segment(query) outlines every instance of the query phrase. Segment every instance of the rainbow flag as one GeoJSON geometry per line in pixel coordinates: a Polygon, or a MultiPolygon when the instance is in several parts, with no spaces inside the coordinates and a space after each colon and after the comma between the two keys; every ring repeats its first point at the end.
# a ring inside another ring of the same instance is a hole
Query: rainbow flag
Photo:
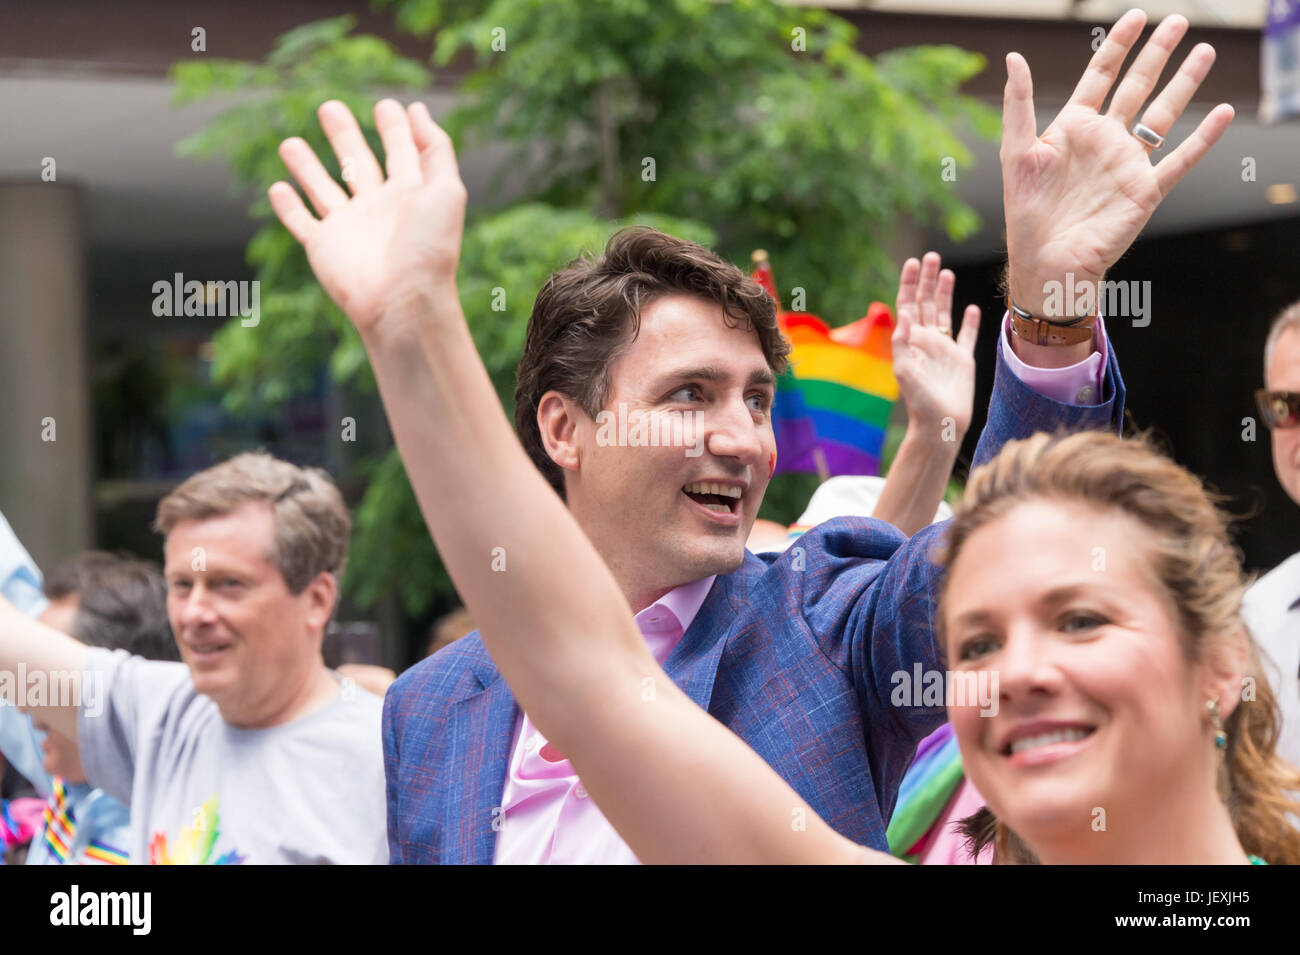
{"type": "Polygon", "coordinates": [[[951,723],[945,723],[920,743],[914,758],[901,783],[894,811],[887,829],[887,839],[892,854],[909,862],[916,862],[925,848],[922,844],[944,812],[964,777],[960,754],[951,723]]]}
{"type": "Polygon", "coordinates": [[[891,309],[881,302],[872,303],[866,316],[851,324],[832,329],[817,315],[782,310],[766,253],[756,252],[754,278],[778,301],[778,323],[792,344],[789,371],[778,380],[772,422],[779,451],[775,473],[808,472],[829,475],[878,475],[888,419],[900,391],[892,370],[891,336],[895,325],[891,309]]]}

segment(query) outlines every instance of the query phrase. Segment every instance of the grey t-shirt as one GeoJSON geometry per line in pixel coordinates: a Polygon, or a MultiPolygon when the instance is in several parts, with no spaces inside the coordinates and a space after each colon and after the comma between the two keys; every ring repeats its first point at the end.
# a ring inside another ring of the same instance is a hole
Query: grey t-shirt
{"type": "Polygon", "coordinates": [[[265,729],[241,729],[225,723],[214,701],[196,692],[185,664],[146,660],[118,650],[91,649],[85,671],[99,673],[97,706],[88,699],[78,713],[79,746],[87,778],[129,807],[132,823],[131,862],[213,863],[383,863],[387,862],[385,789],[381,733],[381,699],[347,682],[334,702],[290,723],[265,729]]]}

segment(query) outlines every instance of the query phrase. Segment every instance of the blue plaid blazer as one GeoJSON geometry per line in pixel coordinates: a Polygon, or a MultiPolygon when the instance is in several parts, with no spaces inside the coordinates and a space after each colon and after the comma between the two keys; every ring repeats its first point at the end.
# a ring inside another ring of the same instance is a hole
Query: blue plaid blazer
{"type": "MultiPolygon", "coordinates": [[[[890,705],[894,672],[944,667],[932,626],[941,573],[927,557],[944,525],[929,526],[909,539],[889,524],[865,518],[836,518],[808,531],[784,554],[759,557],[747,552],[739,570],[718,576],[697,616],[665,664],[666,672],[688,696],[749,744],[837,831],[861,844],[888,852],[885,832],[900,782],[920,741],[946,718],[943,708],[890,705]]],[[[388,690],[382,715],[391,863],[491,863],[518,706],[477,634],[472,634],[407,670],[388,690]]],[[[1009,440],[1039,431],[1120,428],[1125,390],[1111,346],[1101,405],[1064,405],[1034,392],[1005,367],[1000,346],[990,411],[972,464],[986,462],[1009,440]]]]}

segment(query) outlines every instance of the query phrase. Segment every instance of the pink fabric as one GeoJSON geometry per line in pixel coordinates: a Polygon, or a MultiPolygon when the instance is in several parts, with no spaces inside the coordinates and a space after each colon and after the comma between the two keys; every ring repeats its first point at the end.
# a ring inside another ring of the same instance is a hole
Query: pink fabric
{"type": "MultiPolygon", "coordinates": [[[[548,744],[524,713],[517,723],[502,804],[503,818],[493,860],[497,864],[635,864],[639,861],[590,799],[567,759],[548,744]]],[[[688,629],[702,605],[716,577],[712,576],[677,588],[635,616],[638,625],[655,660],[662,665],[688,629]]]]}
{"type": "Polygon", "coordinates": [[[30,843],[33,837],[42,830],[43,822],[43,814],[46,804],[45,799],[22,797],[7,801],[8,818],[18,829],[12,831],[5,822],[0,821],[0,833],[3,837],[3,844],[0,851],[30,843]]]}
{"type": "Polygon", "coordinates": [[[991,865],[994,849],[992,845],[986,846],[976,860],[972,859],[966,847],[966,839],[956,830],[956,824],[985,805],[982,797],[967,778],[963,779],[943,813],[922,839],[931,840],[920,854],[918,861],[920,865],[991,865]]]}
{"type": "Polygon", "coordinates": [[[1001,345],[1004,358],[1011,371],[1022,381],[1040,394],[1066,404],[1095,405],[1102,403],[1102,386],[1108,361],[1108,346],[1103,319],[1099,314],[1095,327],[1092,354],[1080,362],[1063,368],[1049,369],[1028,365],[1016,355],[1010,343],[1011,328],[1010,313],[1006,312],[1003,319],[1001,345]]]}

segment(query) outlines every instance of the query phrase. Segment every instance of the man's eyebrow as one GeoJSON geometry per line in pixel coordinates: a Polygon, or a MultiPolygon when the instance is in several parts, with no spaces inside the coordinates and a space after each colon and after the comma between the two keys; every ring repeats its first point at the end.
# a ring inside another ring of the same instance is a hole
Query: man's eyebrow
{"type": "MultiPolygon", "coordinates": [[[[665,373],[658,377],[657,381],[665,383],[672,381],[696,380],[714,383],[726,382],[730,377],[728,373],[714,366],[699,366],[673,370],[665,373]]],[[[769,368],[754,369],[748,377],[747,386],[760,385],[775,385],[775,377],[769,368]]]]}
{"type": "Polygon", "coordinates": [[[728,376],[720,369],[714,366],[700,366],[675,369],[664,373],[658,377],[658,381],[665,382],[687,380],[699,380],[714,383],[725,381],[728,376]]]}

